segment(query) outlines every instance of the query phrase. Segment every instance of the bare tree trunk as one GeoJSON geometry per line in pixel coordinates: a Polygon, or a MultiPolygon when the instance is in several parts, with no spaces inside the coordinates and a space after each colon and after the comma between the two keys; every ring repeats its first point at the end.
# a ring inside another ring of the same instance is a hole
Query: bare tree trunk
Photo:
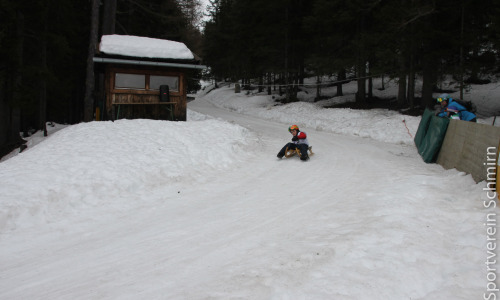
{"type": "Polygon", "coordinates": [[[86,88],[84,102],[84,121],[87,122],[92,121],[93,115],[94,100],[93,98],[95,82],[94,75],[94,65],[93,58],[95,53],[98,37],[99,0],[92,0],[91,17],[91,26],[88,53],[87,61],[86,80],[86,88]]]}
{"type": "Polygon", "coordinates": [[[293,91],[292,95],[294,100],[297,100],[297,96],[299,88],[299,74],[298,72],[294,72],[294,77],[293,84],[294,82],[293,91]]]}
{"type": "Polygon", "coordinates": [[[272,77],[273,79],[272,78],[273,82],[273,90],[276,91],[276,84],[277,82],[276,77],[276,73],[273,73],[272,77]]]}
{"type": "Polygon", "coordinates": [[[366,101],[366,80],[365,75],[366,77],[366,71],[364,61],[359,61],[360,58],[358,58],[358,62],[357,69],[358,69],[357,76],[358,77],[357,82],[357,87],[356,102],[363,103],[367,102],[366,101]]]}
{"type": "Polygon", "coordinates": [[[6,100],[5,93],[5,84],[6,80],[5,77],[6,73],[3,65],[0,65],[0,159],[8,151],[7,146],[8,140],[9,126],[10,122],[9,107],[6,100]]]}
{"type": "Polygon", "coordinates": [[[461,17],[461,23],[460,44],[460,94],[460,99],[464,99],[464,47],[464,9],[465,11],[464,5],[464,1],[462,0],[461,17]]]}
{"type": "MultiPolygon", "coordinates": [[[[415,94],[415,55],[416,51],[415,42],[414,35],[415,37],[415,23],[411,23],[409,26],[410,37],[409,40],[410,45],[409,54],[409,60],[408,83],[408,89],[407,100],[409,103],[410,109],[413,109],[415,105],[415,100],[414,102],[415,94]]],[[[415,4],[413,0],[411,2],[411,7],[413,8],[415,4]]]]}
{"type": "Polygon", "coordinates": [[[102,24],[102,34],[105,35],[115,34],[116,14],[117,4],[117,0],[104,0],[104,8],[102,24]]]}
{"type": "Polygon", "coordinates": [[[268,83],[267,90],[267,94],[270,95],[272,94],[271,85],[271,73],[267,73],[267,85],[268,83]]]}
{"type": "Polygon", "coordinates": [[[279,77],[279,81],[280,83],[278,87],[280,97],[281,96],[283,95],[283,82],[285,82],[284,79],[284,74],[282,73],[280,73],[279,77]]]}
{"type": "Polygon", "coordinates": [[[407,98],[411,109],[415,108],[414,107],[415,79],[414,61],[414,57],[413,52],[410,56],[410,62],[408,80],[408,94],[407,98]]]}
{"type": "Polygon", "coordinates": [[[357,77],[358,77],[357,81],[357,85],[356,102],[361,103],[366,103],[366,78],[365,80],[366,72],[366,61],[364,57],[364,42],[362,39],[362,35],[364,28],[364,16],[358,16],[357,33],[357,44],[356,61],[357,77]]]}
{"type": "Polygon", "coordinates": [[[337,92],[336,96],[343,96],[343,90],[342,86],[344,82],[343,82],[346,78],[346,70],[344,69],[342,69],[338,72],[337,79],[337,80],[341,82],[337,83],[337,92]]]}
{"type": "Polygon", "coordinates": [[[368,79],[368,98],[369,100],[373,99],[373,79],[371,73],[371,66],[372,65],[368,64],[368,72],[367,76],[369,76],[368,79]]]}
{"type": "Polygon", "coordinates": [[[406,84],[407,86],[406,74],[404,73],[400,73],[399,78],[398,89],[398,93],[397,98],[398,106],[401,108],[405,106],[407,102],[406,99],[406,84]]]}
{"type": "Polygon", "coordinates": [[[406,76],[406,71],[404,53],[400,53],[399,56],[399,73],[398,92],[397,99],[398,105],[400,108],[405,106],[407,104],[406,93],[406,87],[407,83],[406,76]]]}
{"type": "Polygon", "coordinates": [[[317,76],[316,85],[317,83],[316,90],[316,101],[319,101],[321,97],[321,76],[319,75],[317,76]]]}
{"type": "Polygon", "coordinates": [[[423,64],[423,73],[422,96],[422,106],[430,108],[433,107],[433,99],[432,97],[433,89],[437,81],[437,75],[435,67],[437,63],[433,57],[429,56],[424,57],[423,64]]]}
{"type": "Polygon", "coordinates": [[[24,46],[24,15],[21,11],[17,11],[16,22],[17,22],[16,26],[17,30],[16,37],[16,56],[17,60],[16,65],[14,76],[13,88],[12,92],[13,104],[11,107],[10,116],[11,124],[10,122],[9,139],[9,144],[16,144],[21,143],[22,140],[20,136],[21,128],[21,109],[19,104],[21,96],[22,75],[24,46]]]}
{"type": "Polygon", "coordinates": [[[289,32],[288,34],[289,27],[288,23],[289,19],[289,9],[290,8],[286,7],[286,21],[285,42],[285,73],[285,84],[286,102],[290,102],[292,97],[292,88],[290,84],[290,72],[288,68],[289,68],[289,47],[290,49],[289,40],[289,32]]]}
{"type": "Polygon", "coordinates": [[[47,85],[46,76],[43,75],[47,70],[47,48],[48,26],[48,22],[49,6],[45,5],[43,13],[43,32],[41,38],[41,55],[40,59],[42,74],[40,77],[39,106],[39,121],[38,128],[44,132],[44,136],[47,136],[46,120],[47,102],[47,85]]]}

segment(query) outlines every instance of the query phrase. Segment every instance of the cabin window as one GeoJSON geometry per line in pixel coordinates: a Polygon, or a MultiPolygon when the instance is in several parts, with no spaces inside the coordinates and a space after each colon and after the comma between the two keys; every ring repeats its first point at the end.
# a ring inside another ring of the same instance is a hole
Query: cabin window
{"type": "Polygon", "coordinates": [[[124,88],[131,89],[129,88],[138,89],[145,89],[146,87],[146,79],[145,81],[146,76],[142,74],[132,74],[116,73],[115,80],[115,88],[124,88]]]}
{"type": "Polygon", "coordinates": [[[149,88],[153,90],[159,90],[160,85],[168,85],[169,87],[169,91],[179,91],[179,78],[176,76],[161,76],[151,75],[150,78],[149,88]]]}
{"type": "Polygon", "coordinates": [[[154,75],[138,74],[116,73],[115,76],[115,89],[138,89],[159,90],[161,85],[168,85],[170,91],[177,92],[179,91],[179,76],[164,76],[154,75]]]}

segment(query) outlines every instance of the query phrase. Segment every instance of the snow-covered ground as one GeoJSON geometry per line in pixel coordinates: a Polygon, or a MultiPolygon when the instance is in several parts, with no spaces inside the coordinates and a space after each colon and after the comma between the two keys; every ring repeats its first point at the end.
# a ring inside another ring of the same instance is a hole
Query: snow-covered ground
{"type": "Polygon", "coordinates": [[[229,86],[207,92],[188,104],[188,122],[141,120],[121,120],[114,122],[95,122],[53,128],[48,137],[35,139],[23,153],[9,156],[0,166],[0,299],[409,299],[482,299],[497,280],[490,280],[487,263],[497,258],[488,254],[486,217],[500,214],[498,207],[484,207],[488,200],[484,182],[476,184],[470,175],[423,162],[412,143],[420,119],[384,110],[321,109],[321,103],[301,102],[279,106],[270,96],[237,94],[229,86]],[[278,160],[275,154],[291,138],[286,128],[293,123],[307,133],[315,154],[306,163],[294,158],[278,160]]]}

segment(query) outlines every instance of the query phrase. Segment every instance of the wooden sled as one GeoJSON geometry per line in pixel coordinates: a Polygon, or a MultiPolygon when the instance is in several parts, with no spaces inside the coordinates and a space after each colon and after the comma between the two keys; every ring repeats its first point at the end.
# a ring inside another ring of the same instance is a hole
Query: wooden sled
{"type": "MultiPolygon", "coordinates": [[[[287,148],[285,152],[285,157],[287,158],[291,157],[295,155],[300,156],[300,150],[297,148],[293,149],[289,149],[287,148]]],[[[315,153],[312,152],[312,146],[309,146],[308,149],[308,155],[311,156],[315,153]]]]}

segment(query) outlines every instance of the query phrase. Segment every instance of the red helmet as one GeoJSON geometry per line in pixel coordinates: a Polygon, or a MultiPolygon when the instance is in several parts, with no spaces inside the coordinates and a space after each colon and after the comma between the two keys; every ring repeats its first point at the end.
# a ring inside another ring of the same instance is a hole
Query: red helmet
{"type": "Polygon", "coordinates": [[[296,130],[299,131],[299,127],[296,125],[291,125],[288,129],[290,133],[292,130],[296,130]]]}

